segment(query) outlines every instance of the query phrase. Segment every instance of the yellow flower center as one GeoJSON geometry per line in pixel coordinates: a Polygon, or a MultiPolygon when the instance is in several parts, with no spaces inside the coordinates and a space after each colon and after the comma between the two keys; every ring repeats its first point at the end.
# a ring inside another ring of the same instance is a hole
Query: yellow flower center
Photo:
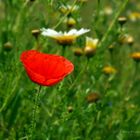
{"type": "Polygon", "coordinates": [[[68,35],[70,36],[67,35],[63,35],[65,36],[61,36],[55,37],[55,38],[59,44],[64,45],[71,45],[75,40],[77,36],[73,35],[68,35]]]}

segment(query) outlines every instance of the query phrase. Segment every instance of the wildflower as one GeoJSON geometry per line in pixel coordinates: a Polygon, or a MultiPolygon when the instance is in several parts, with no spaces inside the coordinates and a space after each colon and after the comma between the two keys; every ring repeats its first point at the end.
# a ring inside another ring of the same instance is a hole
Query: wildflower
{"type": "Polygon", "coordinates": [[[96,39],[89,38],[91,37],[86,37],[86,45],[84,49],[84,52],[87,57],[90,57],[94,55],[96,50],[97,45],[99,41],[96,37],[96,39]]]}
{"type": "Polygon", "coordinates": [[[89,29],[83,29],[83,28],[79,30],[73,29],[72,29],[68,32],[64,32],[64,33],[60,31],[58,32],[52,29],[47,29],[43,28],[42,30],[41,28],[42,34],[42,35],[50,37],[55,39],[59,44],[64,45],[70,45],[75,41],[77,37],[81,35],[90,31],[89,29]]]}
{"type": "Polygon", "coordinates": [[[7,41],[9,42],[7,42],[3,45],[3,49],[8,52],[12,50],[13,46],[11,42],[7,41]]]}
{"type": "Polygon", "coordinates": [[[103,69],[103,73],[107,74],[107,75],[111,74],[115,74],[117,71],[114,67],[110,66],[105,66],[103,69]]]}
{"type": "Polygon", "coordinates": [[[130,55],[130,57],[134,60],[138,62],[140,61],[140,52],[135,52],[130,55]]]}
{"type": "Polygon", "coordinates": [[[62,80],[63,80],[65,76],[66,76],[72,72],[74,68],[73,64],[68,60],[61,56],[49,54],[45,54],[37,51],[35,50],[30,50],[22,53],[20,59],[23,64],[26,71],[30,79],[31,80],[36,83],[43,86],[51,86],[56,84],[62,80]]]}

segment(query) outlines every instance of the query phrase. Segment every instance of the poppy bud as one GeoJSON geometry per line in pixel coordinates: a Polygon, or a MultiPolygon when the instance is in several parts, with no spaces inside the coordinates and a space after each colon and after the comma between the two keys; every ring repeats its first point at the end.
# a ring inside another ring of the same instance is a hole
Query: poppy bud
{"type": "Polygon", "coordinates": [[[134,42],[134,38],[131,36],[130,35],[127,39],[127,41],[128,45],[132,46],[134,42]]]}
{"type": "Polygon", "coordinates": [[[3,49],[6,51],[11,51],[13,47],[12,43],[11,42],[7,42],[3,45],[3,49]]]}
{"type": "Polygon", "coordinates": [[[111,66],[105,66],[103,69],[103,73],[107,75],[114,74],[118,71],[113,67],[111,66]]]}
{"type": "Polygon", "coordinates": [[[130,57],[137,62],[139,62],[140,60],[140,52],[135,52],[131,54],[130,57]]]}
{"type": "Polygon", "coordinates": [[[91,94],[87,95],[86,99],[88,103],[96,102],[101,98],[99,94],[97,93],[89,93],[91,94]]]}
{"type": "Polygon", "coordinates": [[[41,33],[39,29],[35,29],[31,31],[32,35],[37,39],[40,34],[41,33]]]}
{"type": "Polygon", "coordinates": [[[77,56],[82,56],[83,55],[83,51],[82,48],[75,48],[74,50],[73,48],[74,55],[77,56]]]}
{"type": "Polygon", "coordinates": [[[122,26],[126,23],[127,19],[126,17],[122,16],[123,17],[119,17],[118,20],[119,24],[122,26]]]}

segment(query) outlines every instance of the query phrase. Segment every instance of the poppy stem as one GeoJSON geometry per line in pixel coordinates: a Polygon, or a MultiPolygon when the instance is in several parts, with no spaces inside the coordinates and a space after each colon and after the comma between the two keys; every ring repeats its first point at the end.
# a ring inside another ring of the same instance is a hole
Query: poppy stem
{"type": "Polygon", "coordinates": [[[40,96],[41,87],[40,85],[38,90],[36,94],[35,92],[34,103],[34,107],[33,108],[32,117],[31,128],[29,132],[31,136],[31,139],[35,139],[33,138],[35,133],[34,132],[36,128],[37,119],[37,115],[39,111],[39,102],[40,98],[39,94],[40,96]]]}

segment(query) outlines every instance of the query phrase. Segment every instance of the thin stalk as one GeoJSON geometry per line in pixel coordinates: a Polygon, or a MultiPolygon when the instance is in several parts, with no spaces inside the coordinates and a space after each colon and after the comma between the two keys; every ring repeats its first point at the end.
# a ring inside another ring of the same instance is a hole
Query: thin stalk
{"type": "Polygon", "coordinates": [[[132,79],[130,84],[126,93],[128,94],[131,93],[137,81],[139,73],[139,63],[137,62],[135,62],[135,69],[133,73],[133,79],[132,79]]]}
{"type": "Polygon", "coordinates": [[[14,83],[15,81],[15,84],[13,88],[9,94],[6,98],[1,108],[0,109],[0,113],[2,113],[6,108],[6,107],[11,100],[13,96],[14,98],[15,92],[19,84],[21,76],[22,76],[22,70],[17,77],[16,76],[14,83]]]}
{"type": "Polygon", "coordinates": [[[108,29],[102,39],[98,46],[99,46],[100,49],[96,51],[98,52],[96,53],[100,53],[105,49],[106,45],[106,41],[108,40],[108,37],[113,29],[118,18],[121,13],[125,8],[127,4],[129,1],[130,0],[124,0],[123,4],[121,1],[120,7],[118,11],[117,13],[116,11],[116,13],[113,20],[110,25],[108,29]]]}
{"type": "Polygon", "coordinates": [[[31,139],[33,139],[36,126],[37,121],[37,117],[39,106],[39,102],[40,98],[39,94],[40,96],[41,86],[39,86],[39,88],[37,92],[38,93],[35,93],[34,101],[34,105],[32,114],[32,118],[31,127],[29,131],[31,136],[31,139]]]}

